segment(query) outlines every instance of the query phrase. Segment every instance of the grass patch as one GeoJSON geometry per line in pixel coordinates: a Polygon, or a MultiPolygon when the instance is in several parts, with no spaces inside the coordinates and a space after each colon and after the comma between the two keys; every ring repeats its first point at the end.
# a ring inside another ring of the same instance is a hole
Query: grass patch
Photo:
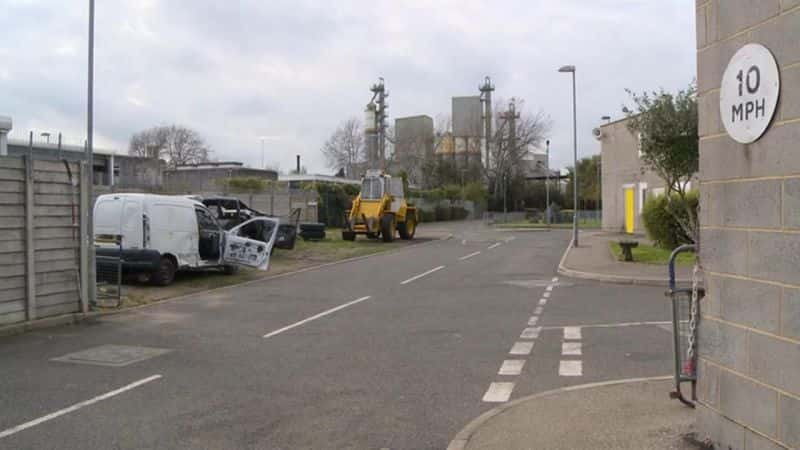
{"type": "MultiPolygon", "coordinates": [[[[346,241],[341,238],[341,229],[326,229],[326,238],[318,241],[305,241],[298,237],[293,250],[273,249],[269,271],[241,268],[234,275],[228,275],[216,270],[181,272],[177,274],[174,282],[170,286],[162,287],[131,281],[126,282],[123,286],[122,308],[129,308],[161,300],[260,279],[313,266],[355,257],[364,256],[405,246],[418,242],[417,240],[405,241],[396,238],[394,242],[386,243],[359,235],[356,241],[346,241]]],[[[112,308],[95,307],[101,311],[118,309],[112,308]]]]}
{"type": "MultiPolygon", "coordinates": [[[[672,252],[668,250],[641,243],[637,247],[632,249],[634,262],[661,265],[667,265],[672,252]]],[[[695,253],[686,252],[678,255],[676,262],[678,266],[690,266],[694,264],[695,260],[695,253]]],[[[612,241],[608,243],[612,253],[618,261],[624,261],[622,249],[618,242],[612,241]]]]}

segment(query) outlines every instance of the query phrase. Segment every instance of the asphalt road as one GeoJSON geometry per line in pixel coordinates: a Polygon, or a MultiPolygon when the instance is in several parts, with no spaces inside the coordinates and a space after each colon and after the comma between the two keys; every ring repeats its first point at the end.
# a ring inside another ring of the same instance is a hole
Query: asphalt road
{"type": "Polygon", "coordinates": [[[558,387],[607,380],[670,374],[671,334],[659,323],[670,319],[668,304],[660,288],[608,285],[558,277],[555,270],[569,239],[569,232],[496,232],[477,223],[449,224],[453,237],[386,254],[238,287],[196,295],[75,326],[60,327],[0,339],[0,448],[19,449],[161,448],[368,449],[441,449],[469,421],[499,402],[558,387]],[[54,361],[57,357],[107,344],[163,349],[169,352],[123,366],[103,366],[54,361]],[[533,344],[529,354],[509,355],[517,342],[533,344]]]}

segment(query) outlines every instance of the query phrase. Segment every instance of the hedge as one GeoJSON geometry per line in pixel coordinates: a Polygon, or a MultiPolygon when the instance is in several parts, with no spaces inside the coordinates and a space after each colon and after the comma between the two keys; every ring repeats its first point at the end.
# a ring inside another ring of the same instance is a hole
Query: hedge
{"type": "MultiPolygon", "coordinates": [[[[670,207],[666,196],[662,195],[650,198],[645,202],[641,216],[648,235],[656,246],[666,249],[671,250],[683,244],[693,243],[691,238],[678,223],[677,217],[688,223],[688,213],[683,199],[677,194],[672,194],[672,206],[670,207]]],[[[686,200],[689,204],[696,224],[699,202],[699,196],[696,190],[686,194],[686,200]]]]}

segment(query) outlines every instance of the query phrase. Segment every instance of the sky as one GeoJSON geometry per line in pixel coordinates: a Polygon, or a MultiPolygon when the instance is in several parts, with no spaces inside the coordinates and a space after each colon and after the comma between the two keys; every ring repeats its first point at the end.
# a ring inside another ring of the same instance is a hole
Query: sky
{"type": "MultiPolygon", "coordinates": [[[[293,168],[296,153],[311,173],[331,173],[319,148],[340,123],[350,117],[360,117],[371,96],[369,86],[383,76],[389,94],[389,119],[424,113],[434,118],[449,111],[452,96],[476,95],[485,76],[492,76],[496,98],[522,98],[526,111],[542,111],[551,118],[551,167],[562,167],[572,162],[572,87],[569,75],[556,72],[560,65],[577,66],[578,157],[600,152],[591,132],[605,114],[620,119],[622,104],[630,104],[626,88],[636,91],[663,89],[674,91],[688,86],[696,75],[695,0],[531,0],[509,1],[435,0],[354,1],[250,0],[96,0],[95,57],[95,145],[124,153],[131,134],[154,125],[179,124],[198,130],[210,145],[215,159],[261,166],[263,142],[265,164],[285,171],[293,168]]],[[[88,0],[2,0],[0,29],[0,114],[13,117],[12,138],[27,139],[29,131],[62,133],[66,143],[81,144],[86,136],[88,0]]]]}

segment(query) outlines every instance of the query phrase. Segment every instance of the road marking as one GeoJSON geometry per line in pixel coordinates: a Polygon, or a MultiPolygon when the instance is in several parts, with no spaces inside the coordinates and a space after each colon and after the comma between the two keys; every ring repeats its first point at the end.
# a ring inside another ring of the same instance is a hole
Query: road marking
{"type": "Polygon", "coordinates": [[[539,317],[537,316],[533,316],[529,319],[528,324],[529,325],[536,325],[539,319],[539,317]]]}
{"type": "Polygon", "coordinates": [[[543,307],[541,306],[537,306],[534,311],[534,314],[537,315],[541,315],[543,312],[543,307]]]}
{"type": "Polygon", "coordinates": [[[539,305],[543,305],[542,306],[546,305],[547,301],[547,298],[541,298],[539,301],[539,305]]]}
{"type": "Polygon", "coordinates": [[[482,400],[485,402],[495,402],[499,403],[508,401],[515,385],[513,382],[495,382],[491,383],[482,400]]]}
{"type": "Polygon", "coordinates": [[[645,326],[649,326],[672,325],[672,321],[647,321],[645,322],[635,322],[621,323],[599,324],[592,324],[576,326],[549,326],[544,328],[548,330],[552,330],[566,328],[607,328],[622,327],[645,326]]]}
{"type": "Polygon", "coordinates": [[[487,250],[491,250],[501,245],[502,243],[503,242],[498,242],[488,247],[487,250]]]}
{"type": "Polygon", "coordinates": [[[521,339],[537,339],[539,336],[541,328],[537,327],[531,327],[529,328],[525,328],[520,336],[521,339]]]}
{"type": "Polygon", "coordinates": [[[64,415],[109,398],[113,397],[142,385],[158,379],[163,375],[157,374],[129,384],[120,388],[101,395],[85,401],[80,402],[68,407],[46,415],[36,419],[5,430],[0,433],[0,439],[10,436],[24,430],[64,415]]]}
{"type": "Polygon", "coordinates": [[[544,298],[549,298],[551,296],[551,292],[544,292],[543,295],[544,298]]]}
{"type": "Polygon", "coordinates": [[[509,354],[516,355],[529,355],[533,349],[534,343],[532,342],[516,342],[512,347],[509,354]]]}
{"type": "Polygon", "coordinates": [[[463,239],[461,242],[462,245],[466,245],[467,241],[466,239],[463,239]]]}
{"type": "Polygon", "coordinates": [[[366,296],[335,307],[287,326],[264,335],[263,338],[269,338],[302,325],[348,307],[364,301],[370,299],[372,296],[366,296]]]}
{"type": "Polygon", "coordinates": [[[460,257],[459,260],[463,261],[478,255],[481,254],[481,251],[477,251],[475,252],[465,256],[460,257]]]}
{"type": "Polygon", "coordinates": [[[507,237],[505,240],[506,243],[513,241],[516,237],[514,236],[509,236],[511,237],[507,237]]]}
{"type": "Polygon", "coordinates": [[[551,291],[553,290],[553,285],[549,285],[546,287],[546,291],[550,292],[551,291]]]}
{"type": "Polygon", "coordinates": [[[525,363],[525,360],[504,360],[498,372],[499,375],[507,375],[511,376],[520,374],[525,363]]]}
{"type": "Polygon", "coordinates": [[[410,278],[400,283],[402,285],[404,285],[416,280],[433,273],[442,269],[446,266],[442,265],[420,274],[410,278]]]}
{"type": "Polygon", "coordinates": [[[553,283],[558,282],[559,278],[557,277],[553,277],[552,280],[553,283]]]}
{"type": "Polygon", "coordinates": [[[562,342],[562,355],[578,356],[582,356],[582,342],[562,342]]]}
{"type": "Polygon", "coordinates": [[[559,376],[572,377],[582,376],[582,361],[562,360],[561,359],[559,369],[559,376]]]}
{"type": "Polygon", "coordinates": [[[564,327],[564,339],[573,340],[578,340],[582,339],[581,327],[564,327]]]}

